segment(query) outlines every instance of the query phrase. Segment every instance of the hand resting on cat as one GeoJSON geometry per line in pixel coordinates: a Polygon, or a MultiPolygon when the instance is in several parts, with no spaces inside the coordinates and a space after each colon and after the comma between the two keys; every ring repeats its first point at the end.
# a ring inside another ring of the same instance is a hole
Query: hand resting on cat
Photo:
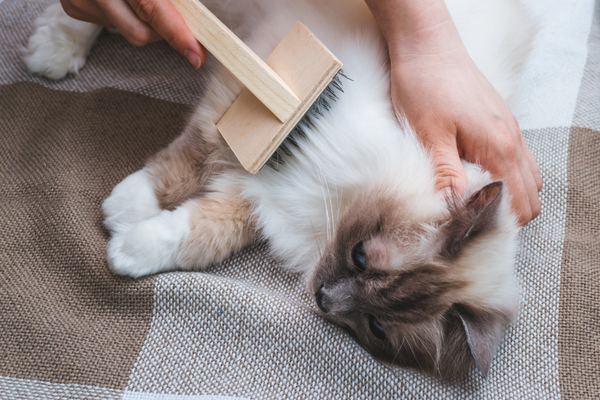
{"type": "MultiPolygon", "coordinates": [[[[108,265],[116,273],[136,277],[173,270],[198,270],[221,261],[260,238],[268,240],[269,249],[282,267],[301,274],[322,315],[352,332],[359,342],[378,358],[448,378],[464,375],[474,365],[487,375],[499,342],[518,312],[518,289],[513,271],[518,227],[506,186],[476,164],[461,162],[468,180],[463,192],[447,198],[436,189],[435,165],[406,120],[398,119],[390,98],[390,62],[385,40],[363,1],[262,0],[255,2],[231,2],[224,11],[216,0],[204,2],[223,20],[229,22],[259,56],[266,58],[297,19],[306,24],[344,63],[343,93],[321,115],[315,113],[301,123],[269,166],[252,176],[241,168],[215,128],[216,122],[243,88],[224,68],[215,68],[204,96],[181,136],[147,162],[144,168],[121,181],[101,206],[111,235],[107,250],[108,265]]],[[[481,70],[505,99],[514,92],[517,71],[527,54],[534,27],[517,0],[447,0],[467,49],[481,70]]],[[[64,11],[51,7],[36,25],[64,33],[64,11]]],[[[86,26],[80,32],[81,55],[94,33],[86,26]]]]}
{"type": "Polygon", "coordinates": [[[366,0],[381,28],[389,48],[391,65],[391,93],[394,107],[408,119],[421,141],[431,153],[436,171],[438,189],[450,189],[461,194],[467,184],[465,172],[461,165],[461,158],[473,162],[479,163],[495,177],[503,180],[512,196],[512,206],[520,224],[525,225],[539,215],[541,207],[538,194],[542,187],[542,180],[535,158],[524,141],[516,119],[507,104],[473,62],[466,50],[443,0],[403,0],[399,1],[377,0],[366,0]]]}

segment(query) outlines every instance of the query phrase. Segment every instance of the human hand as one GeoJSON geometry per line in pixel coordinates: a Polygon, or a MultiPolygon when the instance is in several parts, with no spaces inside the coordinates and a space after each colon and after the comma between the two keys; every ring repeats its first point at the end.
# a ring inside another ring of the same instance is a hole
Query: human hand
{"type": "Polygon", "coordinates": [[[421,141],[431,153],[436,171],[438,189],[462,194],[467,186],[467,179],[460,159],[479,164],[496,178],[503,180],[512,196],[512,207],[521,225],[525,225],[539,215],[541,207],[538,194],[542,187],[542,180],[535,158],[524,141],[517,122],[505,101],[481,73],[467,53],[443,0],[366,0],[387,41],[391,64],[391,93],[393,104],[398,114],[405,115],[421,141]]]}
{"type": "Polygon", "coordinates": [[[206,51],[194,37],[181,16],[168,0],[60,0],[66,13],[73,18],[111,28],[116,28],[133,46],[142,46],[158,40],[164,39],[177,51],[181,54],[196,68],[200,67],[207,60],[206,51]]]}
{"type": "MultiPolygon", "coordinates": [[[[542,181],[536,160],[524,141],[516,119],[504,100],[477,68],[460,41],[450,42],[451,35],[444,34],[443,38],[433,39],[429,38],[423,43],[403,43],[401,52],[390,51],[392,59],[392,98],[395,109],[405,114],[424,146],[430,150],[435,166],[437,178],[437,188],[441,190],[453,190],[460,194],[466,189],[467,179],[460,159],[480,164],[496,178],[503,180],[512,196],[512,206],[521,225],[525,225],[540,214],[541,205],[538,194],[542,187],[542,181]]],[[[416,34],[410,40],[422,40],[416,34]]]]}

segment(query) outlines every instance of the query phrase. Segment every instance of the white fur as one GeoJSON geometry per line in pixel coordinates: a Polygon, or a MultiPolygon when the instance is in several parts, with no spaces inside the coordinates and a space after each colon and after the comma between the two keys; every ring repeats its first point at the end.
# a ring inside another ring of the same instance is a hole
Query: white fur
{"type": "Polygon", "coordinates": [[[107,255],[109,265],[115,273],[137,277],[173,269],[177,264],[177,258],[179,254],[179,248],[190,233],[189,219],[190,215],[186,207],[180,207],[174,211],[165,210],[153,217],[131,225],[129,229],[115,232],[108,244],[107,255]]]}
{"type": "MultiPolygon", "coordinates": [[[[346,2],[346,19],[336,19],[331,15],[328,23],[308,26],[344,64],[344,71],[353,81],[344,81],[344,93],[314,129],[306,129],[310,141],[300,143],[300,149],[289,147],[294,154],[277,172],[265,167],[257,175],[244,178],[244,194],[254,202],[256,221],[269,241],[271,250],[291,270],[309,273],[329,238],[334,235],[338,220],[353,199],[375,187],[394,189],[401,196],[409,199],[414,220],[424,220],[445,210],[445,201],[434,189],[435,180],[431,162],[406,122],[399,123],[392,109],[389,96],[389,77],[386,48],[378,33],[375,22],[368,15],[362,3],[346,2]],[[332,32],[354,32],[341,38],[332,37],[332,32]],[[357,15],[348,15],[353,8],[357,15]]],[[[522,47],[527,47],[532,29],[516,11],[520,4],[515,1],[493,1],[484,6],[473,0],[447,1],[451,12],[460,12],[459,31],[472,35],[464,38],[467,46],[478,51],[474,59],[506,98],[514,92],[515,66],[520,63],[525,50],[518,51],[516,55],[483,45],[507,42],[516,34],[522,34],[522,47]]],[[[512,275],[517,227],[508,209],[509,197],[505,196],[503,217],[507,225],[506,233],[485,244],[486,248],[481,257],[488,257],[486,262],[474,258],[478,252],[469,253],[471,259],[467,261],[474,276],[483,278],[471,281],[483,284],[469,288],[473,294],[498,293],[489,303],[500,305],[515,294],[515,283],[512,275]],[[499,256],[490,259],[491,253],[499,256]]],[[[469,184],[464,194],[468,196],[492,181],[489,175],[477,167],[465,163],[469,184]]],[[[249,38],[250,46],[261,40],[258,34],[249,38]]],[[[510,49],[518,48],[518,42],[513,38],[510,49]]]]}
{"type": "Polygon", "coordinates": [[[121,231],[128,228],[133,224],[154,216],[161,212],[150,178],[144,170],[140,170],[128,176],[113,189],[110,195],[102,204],[102,210],[105,218],[104,223],[106,227],[112,231],[121,231]]]}
{"type": "Polygon", "coordinates": [[[51,79],[62,79],[69,73],[77,73],[84,65],[88,54],[97,36],[102,28],[93,24],[72,19],[65,14],[59,2],[48,7],[45,11],[34,23],[35,31],[29,39],[27,47],[22,50],[24,60],[30,72],[42,75],[51,79]]]}
{"type": "Polygon", "coordinates": [[[114,233],[107,247],[107,256],[110,268],[117,273],[136,277],[154,273],[169,269],[176,265],[179,247],[190,232],[189,219],[189,213],[185,207],[180,207],[175,211],[161,211],[149,176],[143,169],[128,176],[114,188],[110,195],[102,204],[103,213],[105,217],[104,225],[114,233]]]}

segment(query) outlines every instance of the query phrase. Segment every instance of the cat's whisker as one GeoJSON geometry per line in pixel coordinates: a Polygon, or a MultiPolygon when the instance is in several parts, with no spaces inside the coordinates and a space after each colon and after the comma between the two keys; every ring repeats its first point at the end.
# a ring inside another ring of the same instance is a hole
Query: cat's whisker
{"type": "Polygon", "coordinates": [[[319,241],[317,243],[317,249],[318,259],[320,260],[323,255],[325,251],[325,245],[323,242],[319,241]]]}
{"type": "Polygon", "coordinates": [[[321,167],[319,164],[315,164],[317,171],[320,187],[322,193],[325,210],[326,237],[326,241],[329,241],[331,237],[331,228],[330,223],[331,225],[330,210],[330,203],[328,207],[328,197],[325,191],[329,192],[329,189],[321,167]]]}
{"type": "Polygon", "coordinates": [[[331,240],[332,235],[333,225],[333,218],[332,214],[333,212],[333,208],[331,196],[331,192],[329,188],[328,182],[322,170],[321,171],[322,180],[325,186],[326,192],[325,202],[326,201],[328,201],[329,207],[329,211],[327,214],[327,241],[331,240]]]}
{"type": "Polygon", "coordinates": [[[425,343],[419,335],[418,332],[412,332],[410,336],[410,340],[414,343],[411,344],[409,340],[409,346],[408,346],[411,351],[413,355],[414,359],[419,367],[419,368],[423,368],[423,365],[419,362],[420,358],[415,352],[414,349],[416,348],[425,349],[428,355],[431,356],[431,354],[428,350],[427,345],[426,347],[425,343]]]}
{"type": "Polygon", "coordinates": [[[405,338],[403,335],[402,340],[402,341],[398,347],[398,349],[392,360],[392,364],[394,363],[396,359],[403,347],[406,339],[405,338]]]}
{"type": "MultiPolygon", "coordinates": [[[[333,214],[334,211],[333,200],[329,186],[329,184],[326,178],[323,173],[323,178],[326,186],[328,195],[330,212],[329,217],[330,222],[329,220],[330,229],[329,236],[333,236],[334,232],[335,222],[333,214]]],[[[334,189],[337,194],[337,186],[335,186],[334,189]]],[[[330,237],[326,238],[329,242],[330,238],[330,237]]],[[[338,214],[339,212],[339,206],[338,208],[338,214]]]]}
{"type": "Polygon", "coordinates": [[[431,333],[425,337],[433,339],[429,343],[425,343],[422,337],[421,342],[423,346],[427,351],[428,354],[434,362],[434,367],[435,365],[436,369],[439,364],[440,356],[440,342],[437,332],[432,334],[431,333]],[[433,351],[430,351],[433,345],[433,351]]]}
{"type": "MultiPolygon", "coordinates": [[[[336,217],[335,221],[332,222],[334,229],[341,217],[340,218],[342,206],[341,196],[339,196],[338,187],[337,183],[334,183],[334,189],[336,204],[336,217]]],[[[334,200],[330,198],[332,202],[334,200]]],[[[333,205],[332,203],[332,207],[333,209],[333,205]]]]}

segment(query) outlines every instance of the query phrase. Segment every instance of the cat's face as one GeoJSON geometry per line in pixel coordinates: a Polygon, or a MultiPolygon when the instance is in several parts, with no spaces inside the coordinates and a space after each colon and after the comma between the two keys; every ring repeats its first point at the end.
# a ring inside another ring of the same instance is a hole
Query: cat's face
{"type": "MultiPolygon", "coordinates": [[[[486,374],[495,349],[514,313],[514,303],[501,307],[484,306],[489,303],[484,297],[493,293],[480,294],[472,287],[478,284],[467,264],[478,257],[467,254],[485,246],[485,240],[493,240],[496,229],[502,229],[499,212],[502,199],[502,184],[497,182],[486,186],[465,201],[455,201],[448,212],[427,221],[416,221],[403,213],[401,201],[381,193],[370,193],[356,201],[341,220],[334,239],[329,243],[309,280],[309,286],[320,309],[328,319],[349,329],[372,354],[387,361],[416,368],[445,377],[456,377],[464,374],[474,362],[486,374]]],[[[510,290],[498,282],[496,290],[510,290]]],[[[486,277],[486,281],[495,281],[494,277],[486,277]]],[[[513,258],[508,249],[507,257],[513,258]]],[[[491,273],[498,269],[490,268],[491,273]]]]}

